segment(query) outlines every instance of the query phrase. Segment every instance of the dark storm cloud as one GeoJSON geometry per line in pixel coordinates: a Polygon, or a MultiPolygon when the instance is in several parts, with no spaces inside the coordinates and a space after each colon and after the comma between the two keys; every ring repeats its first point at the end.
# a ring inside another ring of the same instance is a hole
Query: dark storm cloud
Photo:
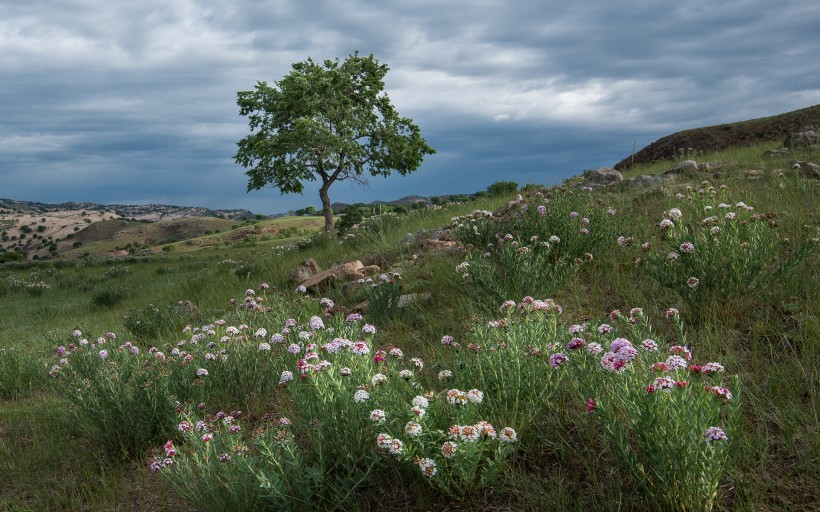
{"type": "Polygon", "coordinates": [[[388,93],[401,114],[415,119],[429,143],[439,151],[411,176],[373,179],[368,190],[339,182],[330,193],[333,200],[353,202],[410,195],[479,191],[497,179],[552,184],[583,169],[613,164],[632,150],[677,130],[780,113],[820,103],[820,41],[815,34],[820,22],[820,4],[812,1],[615,1],[609,2],[505,1],[255,1],[149,0],[130,2],[32,0],[0,3],[0,197],[46,201],[161,202],[225,208],[240,207],[270,213],[318,203],[315,184],[309,184],[304,196],[282,196],[273,188],[247,194],[244,170],[232,162],[236,142],[247,133],[247,121],[237,115],[235,92],[252,88],[257,80],[273,82],[288,72],[293,61],[344,57],[355,50],[374,54],[392,68],[386,79],[388,93]]]}

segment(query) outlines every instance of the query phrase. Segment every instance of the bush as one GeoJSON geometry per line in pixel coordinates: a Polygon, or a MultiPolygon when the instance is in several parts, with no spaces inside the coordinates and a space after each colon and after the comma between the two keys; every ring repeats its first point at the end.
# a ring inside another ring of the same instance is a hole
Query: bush
{"type": "Polygon", "coordinates": [[[502,195],[515,193],[518,189],[518,183],[511,181],[497,181],[487,187],[487,193],[492,196],[502,195]]]}
{"type": "Polygon", "coordinates": [[[151,304],[141,309],[133,310],[124,318],[124,327],[135,336],[147,339],[158,339],[163,336],[178,332],[184,327],[186,319],[179,315],[175,304],[171,303],[166,303],[158,305],[151,304]]]}
{"type": "Polygon", "coordinates": [[[129,342],[117,347],[112,333],[88,343],[77,330],[72,341],[57,349],[58,364],[53,365],[51,372],[57,392],[70,402],[79,429],[109,456],[116,459],[140,456],[150,447],[172,435],[176,427],[176,415],[174,395],[169,379],[164,378],[164,365],[157,359],[141,351],[129,342]]]}
{"type": "Polygon", "coordinates": [[[673,208],[664,212],[658,227],[663,236],[661,246],[645,255],[645,273],[660,284],[676,293],[697,315],[703,308],[717,304],[724,305],[742,298],[757,297],[779,289],[792,276],[799,266],[817,247],[813,240],[792,244],[780,237],[777,231],[775,218],[772,214],[751,213],[754,209],[742,202],[732,205],[716,200],[699,200],[692,203],[694,208],[679,209],[673,208]]]}
{"type": "Polygon", "coordinates": [[[456,268],[471,288],[476,301],[488,311],[492,311],[501,303],[514,297],[533,296],[548,297],[572,279],[581,265],[592,264],[596,255],[601,255],[616,246],[622,220],[614,210],[595,203],[588,193],[558,190],[545,196],[539,193],[511,202],[506,210],[498,216],[486,211],[474,211],[470,216],[455,218],[453,224],[458,238],[467,248],[466,260],[456,268]]]}
{"type": "Polygon", "coordinates": [[[118,305],[126,298],[126,294],[123,289],[116,287],[106,287],[92,293],[91,303],[98,307],[103,307],[112,308],[118,305]]]}

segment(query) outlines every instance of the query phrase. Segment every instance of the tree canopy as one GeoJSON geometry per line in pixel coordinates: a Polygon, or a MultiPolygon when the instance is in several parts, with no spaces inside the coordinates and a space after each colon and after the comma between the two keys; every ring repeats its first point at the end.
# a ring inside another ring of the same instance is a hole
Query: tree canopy
{"type": "Polygon", "coordinates": [[[321,180],[320,194],[326,230],[333,230],[333,216],[328,190],[335,181],[351,180],[366,186],[367,175],[388,177],[393,171],[405,175],[417,169],[426,155],[436,153],[421,136],[419,128],[411,119],[400,117],[384,91],[383,79],[389,68],[370,55],[362,58],[357,51],[342,62],[337,59],[318,64],[311,59],[293,64],[291,72],[272,86],[261,80],[252,91],[239,91],[237,101],[241,115],[248,116],[251,133],[239,141],[235,161],[247,169],[248,192],[271,185],[286,193],[303,193],[303,182],[321,180]]]}

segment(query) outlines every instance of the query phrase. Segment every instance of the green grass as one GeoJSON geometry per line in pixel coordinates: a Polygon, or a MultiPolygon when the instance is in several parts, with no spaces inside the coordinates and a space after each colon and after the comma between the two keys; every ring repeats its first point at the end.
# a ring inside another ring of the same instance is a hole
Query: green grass
{"type": "MultiPolygon", "coordinates": [[[[194,243],[175,242],[171,251],[120,260],[103,258],[1,265],[0,270],[0,350],[0,367],[15,378],[0,379],[0,439],[0,510],[188,510],[168,488],[146,471],[146,460],[112,462],[74,428],[66,404],[57,399],[47,379],[54,349],[76,328],[94,334],[111,330],[143,347],[173,345],[180,333],[161,334],[159,339],[127,332],[123,318],[150,305],[190,300],[199,310],[178,324],[200,325],[233,314],[229,299],[243,300],[245,290],[266,281],[288,302],[294,296],[287,275],[302,260],[312,256],[322,268],[353,259],[379,264],[384,271],[401,269],[403,293],[431,293],[430,298],[398,311],[378,329],[378,343],[394,343],[423,358],[433,373],[447,366],[449,356],[438,343],[444,334],[463,336],[480,310],[453,269],[465,258],[458,252],[424,253],[405,235],[444,227],[451,218],[478,209],[501,209],[512,197],[503,197],[437,210],[422,210],[400,218],[383,217],[345,243],[332,239],[278,255],[272,249],[300,238],[276,239],[276,231],[322,219],[278,219],[259,223],[271,229],[268,240],[259,232],[256,239],[226,243],[231,232],[206,235],[194,243]],[[8,285],[11,276],[22,281],[47,283],[49,288],[31,289],[8,285]]],[[[791,278],[761,295],[714,306],[688,332],[688,344],[702,361],[721,361],[730,373],[737,373],[744,383],[743,430],[720,494],[722,510],[812,510],[820,500],[820,321],[820,260],[816,250],[791,278]]],[[[633,265],[643,241],[656,241],[660,213],[681,203],[674,195],[707,179],[715,186],[725,185],[732,200],[754,205],[756,212],[776,214],[778,235],[795,243],[820,235],[819,184],[791,173],[788,158],[762,156],[771,144],[696,156],[697,161],[738,161],[720,177],[683,178],[658,190],[598,190],[593,195],[625,216],[626,232],[636,243],[597,255],[553,296],[573,322],[593,321],[612,310],[639,307],[656,316],[669,307],[683,308],[674,295],[633,265]],[[739,175],[739,169],[763,169],[764,177],[752,181],[739,175]]],[[[607,464],[613,459],[567,396],[559,396],[551,413],[552,440],[524,448],[490,494],[467,505],[477,510],[653,510],[628,478],[607,464]],[[562,441],[562,431],[578,442],[562,441]]],[[[385,484],[397,481],[396,467],[378,469],[375,485],[360,496],[360,509],[452,510],[455,504],[431,493],[420,479],[403,487],[385,484]]],[[[346,312],[362,299],[361,294],[339,286],[324,293],[346,312]]],[[[630,170],[628,176],[664,172],[672,164],[665,162],[630,170]]],[[[818,152],[790,156],[817,162],[818,152]]]]}

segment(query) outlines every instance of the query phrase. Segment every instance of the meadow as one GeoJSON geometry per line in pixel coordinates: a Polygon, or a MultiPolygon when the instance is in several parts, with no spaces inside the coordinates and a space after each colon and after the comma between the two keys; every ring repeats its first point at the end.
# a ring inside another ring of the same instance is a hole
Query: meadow
{"type": "MultiPolygon", "coordinates": [[[[820,502],[820,340],[818,182],[791,170],[788,156],[763,157],[766,144],[694,157],[699,161],[732,161],[722,172],[683,176],[658,187],[579,188],[580,176],[555,187],[526,186],[522,192],[437,208],[374,216],[341,237],[322,234],[285,240],[249,238],[240,243],[184,244],[146,255],[0,264],[0,509],[9,510],[815,510],[820,502]],[[323,268],[354,259],[382,268],[372,279],[310,293],[287,281],[292,268],[311,257],[323,268]],[[449,226],[459,249],[428,252],[420,242],[427,234],[449,226]],[[399,307],[399,296],[414,293],[428,298],[399,307]],[[763,170],[750,179],[742,169],[763,170]]],[[[671,162],[633,168],[626,177],[664,172],[671,162]]],[[[818,161],[818,151],[798,155],[800,160],[818,161]]]]}

